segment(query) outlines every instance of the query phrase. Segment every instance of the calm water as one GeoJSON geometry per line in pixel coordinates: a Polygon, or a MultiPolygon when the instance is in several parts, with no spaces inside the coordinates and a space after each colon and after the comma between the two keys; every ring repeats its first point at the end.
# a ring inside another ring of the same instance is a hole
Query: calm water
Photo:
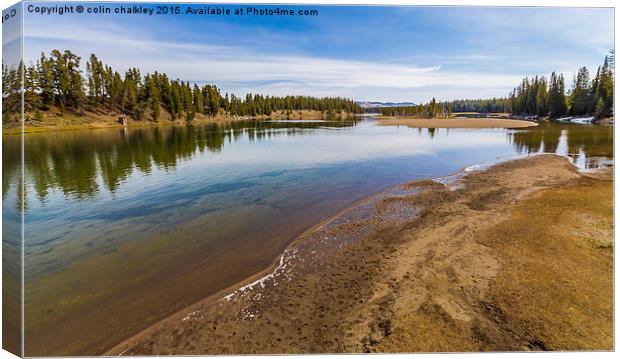
{"type": "MultiPolygon", "coordinates": [[[[548,124],[529,130],[481,129],[413,129],[405,127],[381,127],[369,118],[359,122],[240,122],[232,124],[144,129],[80,131],[30,134],[25,137],[25,231],[26,355],[97,354],[153,322],[266,267],[299,233],[360,199],[391,186],[414,179],[446,175],[473,164],[483,163],[520,154],[548,152],[572,155],[581,168],[597,167],[612,161],[612,127],[548,124]]],[[[3,203],[5,234],[16,233],[20,204],[18,200],[19,136],[3,136],[3,203]]]]}

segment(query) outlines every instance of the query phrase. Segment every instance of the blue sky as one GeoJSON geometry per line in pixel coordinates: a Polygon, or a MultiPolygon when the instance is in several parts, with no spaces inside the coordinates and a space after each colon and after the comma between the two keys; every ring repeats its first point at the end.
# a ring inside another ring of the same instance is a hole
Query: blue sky
{"type": "MultiPolygon", "coordinates": [[[[36,59],[41,51],[47,52],[53,48],[70,49],[83,57],[83,63],[92,52],[121,72],[130,66],[138,67],[145,73],[157,70],[173,77],[200,83],[214,83],[225,91],[242,95],[248,92],[275,95],[292,94],[322,96],[344,96],[359,100],[426,102],[434,96],[442,100],[504,96],[526,75],[547,75],[554,70],[565,73],[569,80],[580,66],[587,66],[593,73],[613,44],[613,10],[586,8],[503,8],[457,7],[302,6],[319,10],[319,16],[303,17],[286,17],[170,15],[102,15],[70,14],[43,16],[28,12],[25,4],[24,55],[27,61],[36,59]]],[[[123,4],[108,3],[113,9],[123,4]]],[[[98,3],[86,3],[89,8],[98,3]]],[[[227,5],[232,10],[239,6],[227,5]]]]}

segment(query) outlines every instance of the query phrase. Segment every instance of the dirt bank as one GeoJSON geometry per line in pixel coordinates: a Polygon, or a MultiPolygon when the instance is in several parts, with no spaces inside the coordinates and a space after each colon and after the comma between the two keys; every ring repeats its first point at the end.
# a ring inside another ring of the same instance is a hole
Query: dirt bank
{"type": "Polygon", "coordinates": [[[537,126],[537,123],[529,121],[508,119],[486,118],[440,118],[426,119],[406,117],[377,117],[381,126],[406,126],[414,128],[519,128],[537,126]]]}
{"type": "Polygon", "coordinates": [[[440,181],[418,181],[396,187],[358,204],[302,235],[274,265],[275,269],[267,275],[249,279],[241,288],[224,291],[174,315],[110,350],[108,355],[348,352],[373,352],[613,349],[612,294],[612,184],[610,171],[593,176],[578,173],[565,157],[545,155],[503,163],[483,172],[474,172],[462,177],[448,177],[440,181]]]}
{"type": "MultiPolygon", "coordinates": [[[[187,121],[183,117],[172,120],[169,113],[162,108],[162,114],[157,121],[146,119],[139,121],[127,117],[127,125],[119,124],[119,115],[115,113],[110,113],[103,111],[87,111],[83,114],[71,113],[60,114],[56,108],[42,114],[42,119],[38,121],[32,120],[32,115],[28,115],[23,131],[29,133],[56,131],[89,130],[108,128],[146,128],[160,126],[187,125],[187,121]]],[[[296,110],[294,111],[275,111],[270,115],[244,116],[234,116],[221,113],[215,116],[208,116],[197,113],[190,123],[196,125],[217,122],[227,122],[245,120],[344,120],[353,118],[354,114],[345,112],[333,112],[310,110],[296,110]]],[[[2,133],[7,135],[22,133],[20,123],[3,124],[2,133]]]]}

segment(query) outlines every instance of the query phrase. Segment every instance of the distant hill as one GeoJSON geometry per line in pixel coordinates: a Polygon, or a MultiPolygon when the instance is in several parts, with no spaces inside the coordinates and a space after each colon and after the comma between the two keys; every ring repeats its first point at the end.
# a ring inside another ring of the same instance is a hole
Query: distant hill
{"type": "Polygon", "coordinates": [[[412,106],[416,104],[412,102],[380,102],[362,101],[358,101],[356,102],[360,107],[365,108],[372,108],[393,107],[397,107],[412,106]]]}

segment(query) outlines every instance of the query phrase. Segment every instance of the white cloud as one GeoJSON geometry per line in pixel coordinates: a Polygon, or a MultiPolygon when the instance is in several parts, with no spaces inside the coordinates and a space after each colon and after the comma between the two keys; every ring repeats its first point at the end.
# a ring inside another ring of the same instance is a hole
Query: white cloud
{"type": "Polygon", "coordinates": [[[171,77],[189,81],[215,83],[225,91],[243,95],[247,92],[275,95],[290,94],[320,96],[344,96],[360,100],[398,101],[411,100],[418,102],[428,101],[431,95],[441,99],[492,96],[505,96],[510,89],[520,81],[521,75],[448,71],[439,65],[423,67],[286,54],[274,54],[267,51],[258,52],[238,47],[176,41],[162,41],[149,32],[131,30],[108,24],[101,24],[81,28],[76,32],[76,24],[58,24],[51,28],[43,26],[27,26],[25,59],[36,61],[41,51],[47,52],[53,48],[67,48],[83,56],[84,62],[93,51],[106,63],[121,71],[131,67],[138,67],[145,73],[154,71],[165,72],[171,77]],[[435,92],[428,88],[441,89],[435,92]]]}
{"type": "Polygon", "coordinates": [[[16,68],[22,58],[22,52],[21,41],[22,37],[21,8],[21,4],[16,4],[13,6],[4,10],[3,11],[3,16],[9,16],[2,24],[2,57],[3,65],[16,68]]]}

